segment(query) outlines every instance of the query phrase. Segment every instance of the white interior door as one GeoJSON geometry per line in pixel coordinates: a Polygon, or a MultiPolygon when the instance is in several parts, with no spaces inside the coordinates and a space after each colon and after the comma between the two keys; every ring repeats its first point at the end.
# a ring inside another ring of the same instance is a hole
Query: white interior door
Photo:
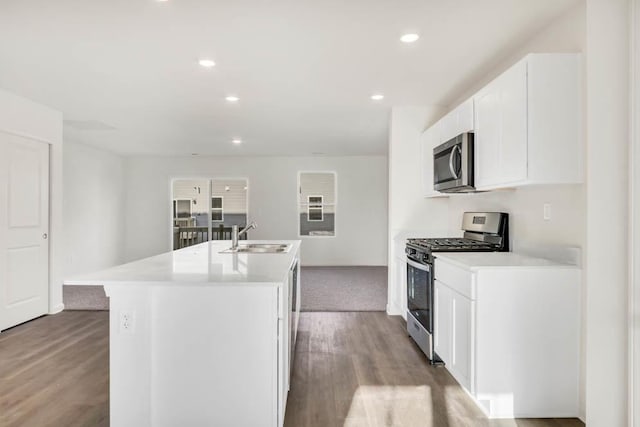
{"type": "Polygon", "coordinates": [[[49,228],[49,145],[22,137],[7,134],[0,132],[0,331],[48,313],[49,256],[48,234],[49,228]]]}

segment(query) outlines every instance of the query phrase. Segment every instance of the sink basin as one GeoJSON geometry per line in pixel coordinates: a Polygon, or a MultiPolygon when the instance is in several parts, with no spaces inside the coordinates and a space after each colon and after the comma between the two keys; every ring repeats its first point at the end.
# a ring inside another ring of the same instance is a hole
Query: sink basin
{"type": "Polygon", "coordinates": [[[256,243],[252,244],[239,244],[236,250],[230,248],[220,252],[222,253],[288,253],[291,248],[291,244],[265,244],[256,243]]]}
{"type": "Polygon", "coordinates": [[[238,248],[249,249],[284,249],[288,251],[292,245],[288,244],[240,244],[239,243],[238,248]]]}

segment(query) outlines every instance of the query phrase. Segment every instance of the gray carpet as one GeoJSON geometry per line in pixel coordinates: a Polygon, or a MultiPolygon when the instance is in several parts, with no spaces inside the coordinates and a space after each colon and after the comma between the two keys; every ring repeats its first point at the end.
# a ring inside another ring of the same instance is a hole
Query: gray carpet
{"type": "Polygon", "coordinates": [[[301,299],[302,311],[385,311],[387,302],[387,267],[301,267],[301,299]]]}
{"type": "MultiPolygon", "coordinates": [[[[387,267],[301,267],[301,311],[385,311],[387,302],[387,267]]],[[[63,300],[66,310],[109,310],[109,301],[102,286],[63,286],[63,300]]]]}
{"type": "Polygon", "coordinates": [[[106,297],[103,286],[69,286],[65,285],[63,288],[63,302],[66,310],[109,310],[109,299],[106,297]]]}

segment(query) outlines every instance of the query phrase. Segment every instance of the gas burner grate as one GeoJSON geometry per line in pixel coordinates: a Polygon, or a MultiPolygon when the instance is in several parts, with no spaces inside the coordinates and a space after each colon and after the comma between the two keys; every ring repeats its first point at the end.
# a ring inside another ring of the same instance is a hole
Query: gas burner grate
{"type": "Polygon", "coordinates": [[[496,245],[475,240],[463,238],[431,238],[427,239],[408,239],[409,244],[432,251],[492,251],[496,250],[496,245]]]}

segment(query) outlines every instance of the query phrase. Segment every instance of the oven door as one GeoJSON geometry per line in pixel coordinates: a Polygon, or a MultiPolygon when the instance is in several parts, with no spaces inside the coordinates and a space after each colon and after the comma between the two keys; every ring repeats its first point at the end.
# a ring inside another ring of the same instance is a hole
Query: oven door
{"type": "Polygon", "coordinates": [[[419,263],[409,257],[407,260],[407,293],[408,311],[422,326],[425,330],[431,334],[433,333],[433,299],[432,270],[431,265],[419,263]]]}
{"type": "Polygon", "coordinates": [[[434,167],[434,190],[442,192],[458,192],[471,191],[474,189],[473,184],[473,134],[469,133],[465,133],[435,148],[433,157],[434,167]]]}

